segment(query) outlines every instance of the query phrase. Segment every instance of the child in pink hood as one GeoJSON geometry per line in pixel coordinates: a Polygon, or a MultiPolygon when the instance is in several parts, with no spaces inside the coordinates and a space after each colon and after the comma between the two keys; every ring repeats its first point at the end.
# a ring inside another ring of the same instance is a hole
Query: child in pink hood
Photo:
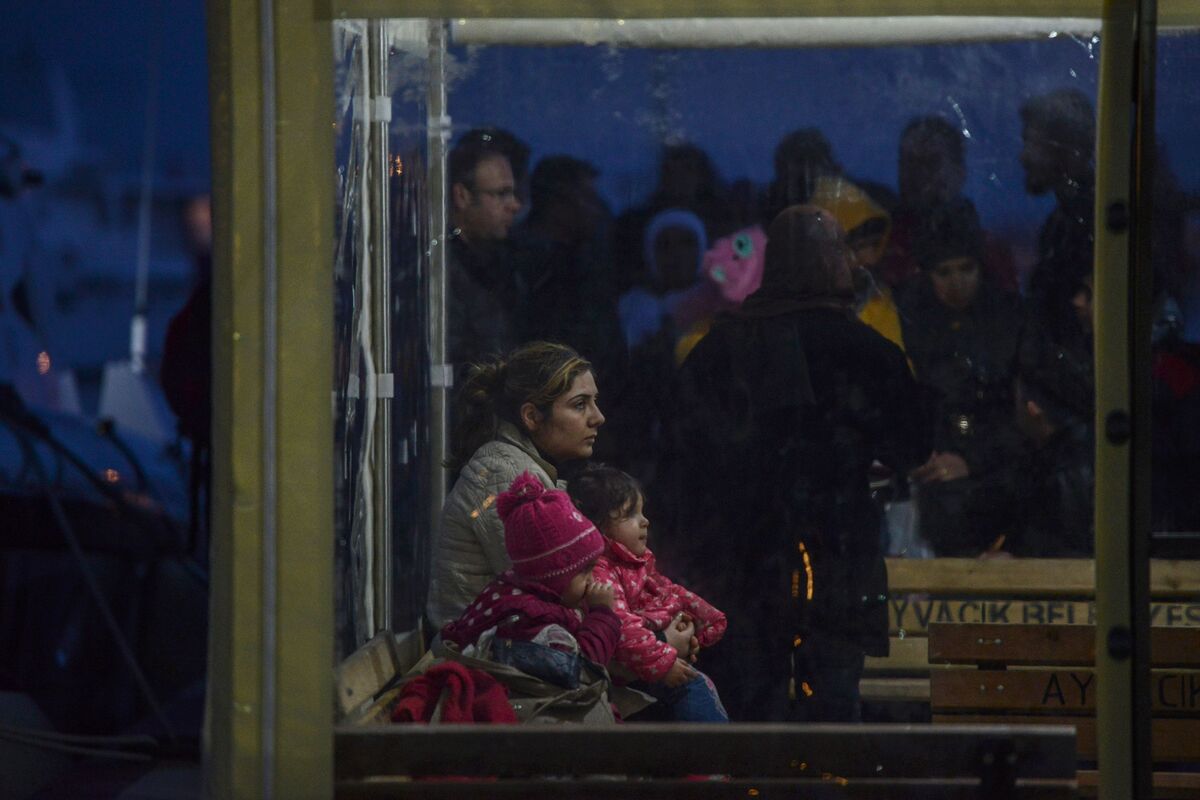
{"type": "Polygon", "coordinates": [[[635,679],[630,685],[655,697],[660,701],[638,718],[663,718],[675,721],[724,722],[729,721],[711,680],[692,666],[699,648],[714,645],[723,636],[727,623],[725,615],[694,593],[658,572],[654,555],[647,547],[649,522],[643,514],[644,495],[636,479],[622,471],[602,465],[590,465],[570,480],[568,490],[577,508],[595,523],[606,539],[605,550],[593,569],[593,580],[613,585],[614,609],[621,622],[620,640],[614,656],[615,676],[622,673],[635,679]]]}

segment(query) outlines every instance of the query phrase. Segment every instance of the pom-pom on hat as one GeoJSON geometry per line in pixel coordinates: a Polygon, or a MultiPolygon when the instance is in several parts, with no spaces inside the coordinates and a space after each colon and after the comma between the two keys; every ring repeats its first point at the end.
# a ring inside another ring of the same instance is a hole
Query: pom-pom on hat
{"type": "Polygon", "coordinates": [[[576,509],[565,492],[546,488],[530,472],[523,472],[497,499],[497,511],[504,524],[506,548],[516,574],[524,579],[542,584],[560,594],[566,589],[572,577],[604,551],[604,539],[594,525],[576,509]]]}

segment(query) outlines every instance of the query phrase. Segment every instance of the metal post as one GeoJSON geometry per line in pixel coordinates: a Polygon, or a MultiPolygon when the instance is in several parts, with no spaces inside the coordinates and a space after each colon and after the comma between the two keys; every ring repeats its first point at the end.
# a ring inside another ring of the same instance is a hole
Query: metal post
{"type": "MultiPolygon", "coordinates": [[[[1147,179],[1145,159],[1131,157],[1135,151],[1131,131],[1137,121],[1139,138],[1146,134],[1142,92],[1151,87],[1138,81],[1136,72],[1146,56],[1142,19],[1139,23],[1139,0],[1106,0],[1104,7],[1097,149],[1095,272],[1096,446],[1096,490],[1095,494],[1097,638],[1096,644],[1098,755],[1101,800],[1150,796],[1150,778],[1148,632],[1148,499],[1146,480],[1149,429],[1145,390],[1136,387],[1148,377],[1148,348],[1137,344],[1149,333],[1148,300],[1149,261],[1139,259],[1146,251],[1135,243],[1149,234],[1146,182],[1130,180],[1135,173],[1147,179]]],[[[1138,150],[1146,152],[1154,143],[1141,141],[1138,150]]]]}
{"type": "Polygon", "coordinates": [[[209,5],[214,147],[213,404],[213,520],[209,692],[206,740],[206,797],[332,797],[333,529],[333,422],[329,404],[333,373],[333,307],[330,301],[334,147],[330,123],[332,54],[329,22],[316,0],[215,0],[209,5]]]}
{"type": "Polygon", "coordinates": [[[446,155],[450,132],[450,122],[447,112],[445,58],[447,43],[446,23],[441,20],[431,20],[429,34],[428,136],[428,180],[430,224],[429,296],[430,418],[430,531],[439,524],[442,505],[447,491],[447,475],[443,465],[448,455],[448,423],[449,399],[453,381],[453,367],[448,364],[446,347],[447,197],[446,155]]]}
{"type": "Polygon", "coordinates": [[[365,534],[373,537],[374,547],[373,573],[374,617],[370,622],[373,634],[392,627],[393,566],[392,561],[392,422],[393,383],[391,336],[391,282],[389,190],[391,98],[388,85],[388,49],[386,21],[370,20],[368,27],[368,73],[366,77],[369,127],[368,147],[365,159],[369,192],[365,199],[369,216],[369,252],[363,256],[371,261],[372,353],[376,373],[366,379],[374,381],[375,419],[373,441],[365,444],[373,449],[373,527],[365,534]]]}
{"type": "Polygon", "coordinates": [[[205,744],[207,792],[212,797],[257,797],[263,795],[263,771],[269,767],[262,753],[263,701],[262,560],[263,546],[261,378],[263,374],[262,317],[264,217],[262,146],[264,106],[262,102],[261,9],[258,0],[213,0],[208,7],[213,154],[213,373],[211,565],[208,683],[205,744]]]}
{"type": "Polygon", "coordinates": [[[1153,776],[1151,712],[1150,592],[1151,490],[1152,460],[1151,377],[1154,280],[1151,253],[1153,226],[1156,140],[1154,123],[1156,110],[1155,72],[1158,17],[1156,0],[1139,0],[1137,8],[1134,147],[1133,152],[1133,221],[1129,294],[1131,304],[1130,363],[1132,439],[1130,457],[1131,514],[1128,559],[1131,569],[1127,591],[1130,598],[1132,628],[1134,632],[1131,675],[1132,716],[1130,733],[1134,797],[1151,796],[1153,776]]]}
{"type": "Polygon", "coordinates": [[[279,272],[278,267],[278,167],[275,17],[274,0],[260,0],[262,69],[262,168],[263,176],[262,327],[263,367],[262,378],[262,571],[262,727],[260,732],[263,764],[261,792],[265,800],[275,798],[278,701],[278,572],[279,568],[278,515],[279,492],[278,473],[279,272]]]}

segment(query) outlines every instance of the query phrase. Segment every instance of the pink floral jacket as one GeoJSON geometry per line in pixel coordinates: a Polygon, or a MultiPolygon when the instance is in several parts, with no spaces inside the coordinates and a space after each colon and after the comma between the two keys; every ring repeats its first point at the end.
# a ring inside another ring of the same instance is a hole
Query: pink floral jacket
{"type": "Polygon", "coordinates": [[[613,584],[615,597],[614,609],[621,622],[620,640],[614,656],[615,662],[646,682],[658,682],[664,678],[677,658],[675,648],[656,637],[655,633],[666,629],[677,613],[684,612],[695,621],[697,639],[702,647],[709,647],[721,639],[727,627],[727,619],[723,613],[692,592],[670,580],[657,571],[654,554],[649,550],[637,557],[617,541],[607,540],[606,550],[596,563],[593,574],[594,581],[613,584]]]}

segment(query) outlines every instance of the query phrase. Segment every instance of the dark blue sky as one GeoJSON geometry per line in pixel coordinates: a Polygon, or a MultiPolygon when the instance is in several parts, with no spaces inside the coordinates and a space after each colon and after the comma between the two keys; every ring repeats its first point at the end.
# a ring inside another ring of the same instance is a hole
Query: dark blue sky
{"type": "Polygon", "coordinates": [[[47,96],[56,69],[62,69],[79,110],[82,142],[96,149],[102,160],[122,171],[139,169],[143,147],[152,53],[158,47],[158,166],[174,174],[207,179],[210,168],[205,17],[203,0],[107,0],[103,4],[74,0],[41,0],[35,3],[8,4],[0,30],[0,98],[0,128],[52,125],[53,111],[47,96]]]}

